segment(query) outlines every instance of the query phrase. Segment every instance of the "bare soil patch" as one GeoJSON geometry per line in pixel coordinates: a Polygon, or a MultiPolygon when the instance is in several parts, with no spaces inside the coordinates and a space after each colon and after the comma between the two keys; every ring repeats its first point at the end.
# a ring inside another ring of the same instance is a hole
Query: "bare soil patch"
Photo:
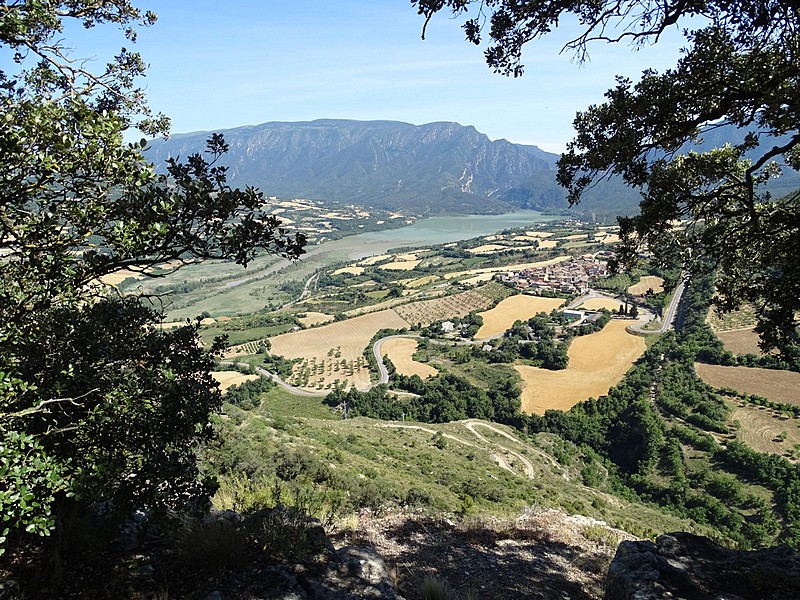
{"type": "Polygon", "coordinates": [[[751,328],[737,330],[720,332],[716,334],[722,343],[725,349],[735,354],[754,354],[758,356],[764,355],[758,345],[760,339],[757,333],[751,328]]]}
{"type": "Polygon", "coordinates": [[[526,320],[541,312],[547,313],[563,304],[563,300],[558,298],[549,298],[519,294],[504,299],[496,306],[488,311],[479,313],[485,322],[475,335],[476,339],[488,338],[502,333],[511,327],[516,320],[526,320]]]}
{"type": "Polygon", "coordinates": [[[522,409],[528,413],[542,414],[549,409],[567,410],[577,403],[592,397],[598,397],[607,394],[609,389],[618,383],[636,360],[644,353],[646,347],[644,338],[627,333],[625,329],[629,322],[613,319],[602,331],[574,339],[568,351],[569,364],[566,370],[554,371],[522,365],[515,366],[523,380],[522,409]]]}
{"type": "Polygon", "coordinates": [[[438,375],[438,371],[434,368],[428,365],[414,360],[412,357],[417,348],[418,344],[417,340],[410,338],[394,338],[383,342],[381,348],[382,353],[388,357],[394,365],[399,374],[407,376],[417,375],[423,379],[438,375]]]}
{"type": "Polygon", "coordinates": [[[765,397],[772,401],[788,404],[800,404],[800,373],[787,371],[737,366],[733,367],[695,363],[695,368],[698,375],[702,380],[713,387],[734,389],[739,392],[758,395],[765,397]]]}

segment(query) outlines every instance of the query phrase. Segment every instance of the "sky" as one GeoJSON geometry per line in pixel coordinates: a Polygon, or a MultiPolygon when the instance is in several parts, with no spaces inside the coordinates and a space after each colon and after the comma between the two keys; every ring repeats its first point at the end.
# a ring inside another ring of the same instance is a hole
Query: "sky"
{"type": "Polygon", "coordinates": [[[529,44],[524,55],[525,75],[516,79],[493,73],[484,61],[483,49],[466,42],[459,21],[442,12],[429,23],[425,40],[420,39],[424,20],[408,0],[228,0],[136,0],[137,7],[154,10],[160,18],[154,26],[140,30],[137,43],[131,46],[116,29],[69,28],[64,35],[79,57],[103,60],[124,45],[140,51],[149,67],[144,83],[151,107],[172,117],[172,133],[215,130],[274,121],[305,121],[323,118],[402,121],[418,124],[440,121],[454,121],[474,127],[491,138],[536,145],[547,151],[561,152],[573,135],[572,125],[576,112],[600,101],[617,74],[637,79],[643,68],[663,69],[674,64],[683,40],[676,32],[655,45],[635,50],[624,44],[590,46],[590,61],[582,66],[575,63],[571,54],[561,52],[562,45],[577,34],[577,27],[566,23],[544,39],[529,44]]]}

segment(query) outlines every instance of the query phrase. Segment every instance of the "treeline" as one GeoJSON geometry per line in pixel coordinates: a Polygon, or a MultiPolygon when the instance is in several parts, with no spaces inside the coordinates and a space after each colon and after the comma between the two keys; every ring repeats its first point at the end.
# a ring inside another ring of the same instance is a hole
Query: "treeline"
{"type": "Polygon", "coordinates": [[[782,457],[758,453],[737,442],[727,440],[724,449],[708,431],[728,436],[728,410],[723,398],[694,374],[693,363],[701,357],[715,356],[722,346],[704,321],[713,289],[713,278],[695,277],[685,292],[682,309],[684,315],[683,326],[677,333],[667,333],[647,350],[623,381],[602,398],[581,403],[566,412],[547,411],[544,416],[532,415],[525,420],[529,432],[545,431],[554,433],[602,457],[609,471],[611,483],[622,494],[653,503],[675,514],[714,528],[743,549],[770,543],[779,531],[781,541],[800,548],[800,470],[782,457]],[[777,502],[777,515],[769,501],[747,486],[750,481],[768,488],[777,502]],[[683,446],[690,446],[695,450],[689,459],[683,446]]]}
{"type": "Polygon", "coordinates": [[[346,404],[348,416],[362,416],[388,420],[409,420],[430,423],[441,423],[470,418],[478,418],[520,427],[522,419],[520,411],[520,391],[512,381],[508,380],[499,383],[486,390],[474,386],[467,380],[452,374],[444,374],[426,381],[415,375],[410,376],[394,375],[393,380],[395,386],[413,395],[400,396],[392,395],[384,384],[365,392],[361,392],[352,388],[347,391],[339,389],[332,392],[324,399],[327,405],[334,407],[346,404]]]}

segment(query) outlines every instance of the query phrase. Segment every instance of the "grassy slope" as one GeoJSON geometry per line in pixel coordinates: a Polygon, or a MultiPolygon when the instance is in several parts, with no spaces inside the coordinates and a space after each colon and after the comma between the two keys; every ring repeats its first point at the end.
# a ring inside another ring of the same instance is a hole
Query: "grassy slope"
{"type": "MultiPolygon", "coordinates": [[[[549,434],[541,434],[522,441],[514,430],[501,425],[473,420],[438,425],[378,421],[364,418],[344,420],[317,399],[300,398],[276,389],[268,392],[260,408],[248,413],[227,405],[227,415],[221,422],[223,446],[208,457],[213,470],[246,473],[256,494],[267,495],[266,489],[277,484],[301,487],[323,499],[315,504],[321,517],[336,503],[339,515],[365,507],[374,509],[405,505],[464,515],[473,514],[512,515],[527,506],[551,507],[593,517],[638,536],[650,537],[666,531],[685,530],[704,532],[692,523],[614,496],[604,483],[592,489],[583,484],[582,470],[602,471],[602,466],[585,459],[575,447],[549,434]]],[[[216,500],[221,507],[235,507],[227,482],[216,500]]]]}

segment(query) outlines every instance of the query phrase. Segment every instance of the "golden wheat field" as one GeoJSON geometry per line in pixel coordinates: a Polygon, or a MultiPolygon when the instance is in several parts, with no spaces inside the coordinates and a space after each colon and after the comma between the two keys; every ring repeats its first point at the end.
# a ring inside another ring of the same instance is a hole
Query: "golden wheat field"
{"type": "Polygon", "coordinates": [[[487,244],[468,249],[467,251],[474,254],[489,253],[505,250],[509,249],[509,247],[504,245],[498,244],[487,244]]]}
{"type": "Polygon", "coordinates": [[[781,454],[800,442],[800,427],[797,420],[779,416],[776,412],[765,407],[745,406],[738,405],[730,414],[730,420],[740,422],[736,433],[736,437],[757,451],[770,453],[781,454]]]}
{"type": "Polygon", "coordinates": [[[333,320],[335,316],[324,313],[318,312],[306,312],[304,317],[298,317],[298,321],[302,323],[305,327],[309,327],[321,324],[326,323],[333,320]]]}
{"type": "Polygon", "coordinates": [[[347,267],[340,268],[332,272],[332,275],[347,274],[351,274],[357,276],[363,274],[365,268],[360,266],[351,266],[347,267]]]}
{"type": "Polygon", "coordinates": [[[388,309],[321,326],[317,328],[282,334],[270,339],[272,353],[291,359],[301,359],[294,367],[292,383],[300,387],[319,389],[327,388],[337,380],[347,383],[361,389],[369,388],[369,371],[361,354],[375,333],[382,328],[402,329],[410,326],[394,310],[388,309]]]}
{"type": "Polygon", "coordinates": [[[536,238],[546,238],[555,235],[551,232],[525,231],[525,235],[536,238]]]}
{"type": "Polygon", "coordinates": [[[362,260],[359,264],[364,265],[372,265],[379,261],[387,259],[392,258],[392,255],[388,254],[378,255],[369,257],[362,260]]]}
{"type": "Polygon", "coordinates": [[[629,287],[627,291],[634,295],[641,295],[646,293],[650,288],[655,293],[663,292],[663,279],[659,277],[647,275],[649,276],[642,276],[639,282],[629,287]]]}
{"type": "Polygon", "coordinates": [[[259,375],[249,374],[244,374],[237,371],[213,371],[209,374],[220,384],[220,390],[224,393],[231,387],[235,385],[239,385],[244,382],[259,379],[259,375]]]}
{"type": "Polygon", "coordinates": [[[428,365],[414,360],[412,357],[417,348],[418,344],[417,340],[410,338],[395,338],[384,341],[381,347],[382,354],[390,359],[399,374],[407,376],[417,375],[424,379],[435,376],[439,373],[436,369],[428,365]]]}
{"type": "Polygon", "coordinates": [[[606,394],[610,388],[618,383],[633,364],[646,351],[644,338],[626,333],[627,322],[612,320],[599,332],[574,339],[568,351],[569,364],[566,370],[556,371],[521,365],[515,366],[524,383],[522,394],[522,410],[528,413],[542,414],[549,409],[567,410],[577,403],[592,397],[596,398],[606,394]]]}
{"type": "Polygon", "coordinates": [[[698,375],[702,380],[713,387],[722,388],[729,388],[744,393],[753,394],[765,397],[775,402],[790,404],[800,404],[800,373],[787,371],[756,368],[737,366],[733,367],[695,363],[695,368],[698,375]]]}
{"type": "Polygon", "coordinates": [[[483,319],[483,324],[475,335],[476,339],[488,338],[502,333],[511,327],[516,320],[526,320],[541,312],[548,313],[552,310],[561,306],[564,301],[558,298],[549,298],[519,294],[504,299],[493,308],[479,314],[483,319]]]}
{"type": "Polygon", "coordinates": [[[580,306],[581,309],[590,310],[599,310],[603,308],[610,310],[618,310],[622,305],[621,301],[610,298],[601,298],[590,298],[583,302],[580,306]]]}
{"type": "Polygon", "coordinates": [[[422,260],[417,259],[415,260],[398,260],[382,264],[377,267],[383,270],[413,270],[422,260]]]}

